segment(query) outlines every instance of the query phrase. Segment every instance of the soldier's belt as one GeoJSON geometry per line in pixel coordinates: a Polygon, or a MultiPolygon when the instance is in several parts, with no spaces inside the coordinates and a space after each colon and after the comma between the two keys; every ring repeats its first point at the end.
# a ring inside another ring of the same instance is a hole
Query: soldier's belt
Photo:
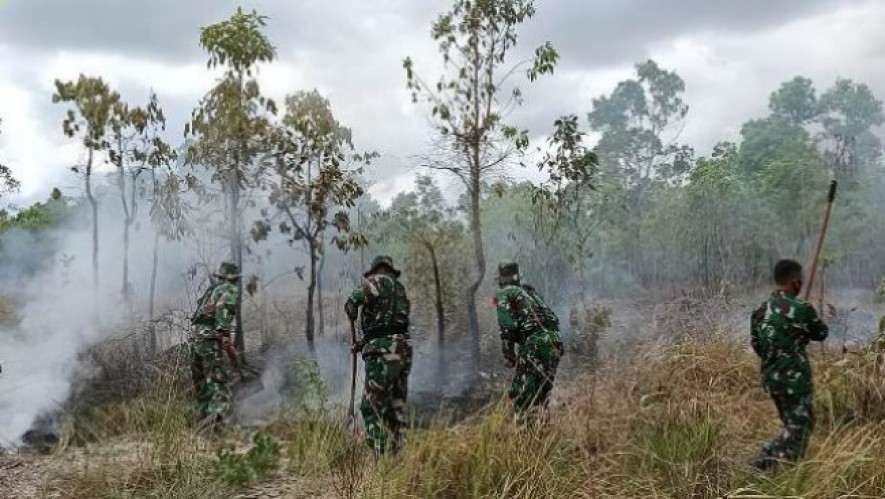
{"type": "Polygon", "coordinates": [[[386,337],[397,336],[402,336],[406,339],[410,339],[407,327],[400,327],[396,328],[377,328],[373,330],[363,330],[363,340],[369,340],[386,337]]]}

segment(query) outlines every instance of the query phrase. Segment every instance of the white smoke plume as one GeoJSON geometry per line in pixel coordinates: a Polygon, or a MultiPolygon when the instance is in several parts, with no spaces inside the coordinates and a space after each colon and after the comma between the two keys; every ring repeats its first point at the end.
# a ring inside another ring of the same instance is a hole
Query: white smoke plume
{"type": "MultiPolygon", "coordinates": [[[[91,256],[92,244],[88,213],[78,209],[63,227],[35,232],[16,229],[8,231],[0,238],[3,260],[0,277],[0,295],[9,302],[16,319],[11,326],[0,327],[0,359],[3,371],[0,375],[0,446],[14,445],[38,416],[59,407],[67,399],[72,380],[80,368],[78,356],[88,347],[146,316],[154,234],[150,222],[144,219],[131,231],[130,280],[135,291],[131,307],[127,307],[122,296],[122,219],[108,200],[100,215],[99,283],[97,290],[93,291],[91,256]]],[[[163,244],[158,275],[158,308],[186,300],[184,281],[185,271],[194,258],[188,255],[187,246],[163,244]]]]}

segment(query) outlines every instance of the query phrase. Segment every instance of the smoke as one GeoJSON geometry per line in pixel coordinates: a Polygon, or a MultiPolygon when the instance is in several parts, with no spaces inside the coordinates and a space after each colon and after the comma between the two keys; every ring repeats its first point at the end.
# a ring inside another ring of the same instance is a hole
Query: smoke
{"type": "MultiPolygon", "coordinates": [[[[109,199],[100,216],[99,283],[94,291],[91,262],[92,242],[88,211],[82,206],[72,204],[60,227],[40,231],[8,230],[0,239],[3,265],[0,280],[0,295],[10,315],[0,329],[0,361],[4,370],[0,376],[0,445],[15,445],[39,415],[56,410],[66,402],[73,380],[84,371],[79,356],[85,349],[99,341],[121,331],[146,315],[154,234],[149,221],[142,220],[131,230],[130,279],[135,292],[131,305],[123,301],[122,264],[122,219],[118,211],[111,209],[109,199]]],[[[183,246],[164,246],[159,270],[157,296],[162,298],[161,307],[185,300],[182,283],[186,262],[192,261],[183,246]]]]}

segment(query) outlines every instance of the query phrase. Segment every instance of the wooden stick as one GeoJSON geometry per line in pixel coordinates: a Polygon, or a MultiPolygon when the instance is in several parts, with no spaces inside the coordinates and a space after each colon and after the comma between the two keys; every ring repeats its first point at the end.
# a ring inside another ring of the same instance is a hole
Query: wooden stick
{"type": "Polygon", "coordinates": [[[820,255],[823,245],[830,218],[833,203],[835,196],[837,185],[837,180],[832,180],[830,184],[823,220],[816,241],[808,269],[808,281],[803,298],[808,301],[810,297],[812,289],[820,255]]]}
{"type": "MultiPolygon", "coordinates": [[[[812,254],[810,263],[808,269],[808,281],[804,295],[804,300],[807,301],[810,299],[820,255],[823,245],[826,232],[828,227],[837,186],[837,180],[833,179],[830,184],[824,215],[812,254]]],[[[822,340],[821,345],[821,353],[825,355],[824,343],[822,340]]],[[[819,314],[824,314],[822,305],[819,314]]]]}
{"type": "MultiPolygon", "coordinates": [[[[350,398],[348,416],[350,420],[353,430],[356,431],[355,399],[357,372],[357,352],[352,351],[351,356],[351,377],[350,398]]],[[[351,347],[355,346],[357,342],[355,321],[351,320],[350,322],[351,340],[351,347]]]]}

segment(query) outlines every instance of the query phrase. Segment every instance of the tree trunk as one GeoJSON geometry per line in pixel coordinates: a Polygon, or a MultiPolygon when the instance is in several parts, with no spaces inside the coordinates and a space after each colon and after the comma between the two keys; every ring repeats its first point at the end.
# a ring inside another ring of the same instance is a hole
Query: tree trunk
{"type": "Polygon", "coordinates": [[[150,340],[151,354],[156,355],[158,348],[155,319],[155,307],[156,285],[158,269],[158,259],[160,235],[158,231],[154,236],[153,249],[153,255],[150,284],[149,305],[149,311],[148,316],[150,327],[150,340]]]}
{"type": "Polygon", "coordinates": [[[474,152],[475,169],[477,173],[472,180],[471,193],[471,207],[470,228],[473,238],[476,269],[475,279],[468,289],[468,316],[470,333],[471,363],[472,369],[479,366],[481,354],[479,322],[476,296],[483,282],[486,271],[486,263],[483,244],[481,226],[480,198],[479,157],[479,152],[477,148],[474,152]]]}
{"type": "Polygon", "coordinates": [[[427,244],[426,247],[430,255],[433,271],[435,294],[435,304],[437,319],[438,368],[438,382],[443,383],[446,378],[445,333],[445,320],[441,280],[437,257],[435,249],[432,244],[427,244]]]}
{"type": "Polygon", "coordinates": [[[123,266],[122,289],[124,300],[127,304],[131,302],[131,293],[132,289],[129,279],[129,263],[130,241],[130,232],[132,224],[132,220],[127,209],[126,219],[124,220],[123,243],[123,266]]]}
{"type": "Polygon", "coordinates": [[[317,281],[316,269],[317,265],[317,255],[314,241],[309,241],[310,247],[309,279],[308,292],[308,300],[306,308],[305,334],[308,345],[309,351],[312,357],[316,358],[315,338],[314,334],[315,330],[314,301],[317,281]]]}
{"type": "MultiPolygon", "coordinates": [[[[235,174],[233,179],[229,182],[229,206],[230,254],[232,262],[236,263],[241,273],[243,272],[242,259],[242,243],[238,208],[240,195],[238,174],[235,174]]],[[[242,278],[237,280],[238,293],[237,297],[235,321],[236,334],[235,339],[235,346],[239,351],[241,356],[241,360],[245,360],[245,333],[243,329],[242,312],[243,291],[242,278]]]]}
{"type": "Polygon", "coordinates": [[[98,301],[99,277],[99,265],[98,261],[99,249],[99,232],[98,209],[97,201],[93,194],[91,186],[91,180],[93,160],[93,150],[90,148],[88,152],[88,159],[86,168],[85,185],[87,198],[91,206],[93,226],[92,241],[92,259],[94,315],[97,323],[100,319],[98,301]]]}
{"type": "MultiPolygon", "coordinates": [[[[122,282],[121,293],[128,308],[130,305],[131,293],[131,287],[129,281],[129,260],[130,238],[130,230],[133,220],[133,216],[126,198],[126,191],[125,172],[123,164],[123,154],[122,139],[120,135],[117,135],[117,153],[118,185],[122,210],[124,215],[123,222],[123,237],[122,282]]],[[[133,183],[133,193],[134,191],[134,181],[133,183]]]]}
{"type": "MultiPolygon", "coordinates": [[[[243,243],[242,239],[239,213],[241,180],[241,175],[245,177],[244,153],[246,149],[244,144],[245,140],[240,140],[235,148],[234,161],[234,168],[230,186],[231,190],[231,230],[232,234],[231,247],[231,255],[239,270],[242,275],[244,271],[243,266],[242,249],[243,243]]],[[[243,326],[242,308],[243,298],[243,281],[242,277],[237,282],[237,297],[235,321],[236,332],[235,341],[235,346],[240,353],[240,361],[246,364],[245,333],[243,326]]],[[[243,107],[242,97],[244,93],[243,72],[242,69],[237,75],[239,88],[238,101],[241,110],[243,107]]]]}
{"type": "Polygon", "coordinates": [[[322,337],[325,333],[324,301],[323,292],[323,273],[326,257],[324,252],[320,258],[317,273],[317,302],[318,324],[318,334],[322,337]]]}

